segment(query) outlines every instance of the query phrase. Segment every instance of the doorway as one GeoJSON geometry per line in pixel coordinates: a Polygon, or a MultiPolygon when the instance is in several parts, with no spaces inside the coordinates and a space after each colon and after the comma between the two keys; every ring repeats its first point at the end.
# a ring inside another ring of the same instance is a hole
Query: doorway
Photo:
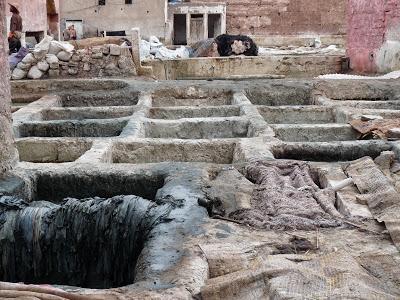
{"type": "Polygon", "coordinates": [[[82,20],[66,20],[66,28],[67,28],[72,25],[74,25],[75,29],[77,33],[77,39],[82,39],[83,37],[83,24],[82,20]]]}
{"type": "Polygon", "coordinates": [[[174,25],[174,39],[173,41],[174,45],[187,45],[187,41],[186,14],[174,14],[174,21],[173,19],[174,25]]]}
{"type": "Polygon", "coordinates": [[[192,43],[196,43],[204,39],[204,15],[202,14],[192,14],[191,16],[190,29],[190,39],[189,43],[192,44],[192,43]]]}
{"type": "Polygon", "coordinates": [[[209,14],[208,17],[208,38],[214,38],[221,34],[221,15],[219,14],[209,14]]]}

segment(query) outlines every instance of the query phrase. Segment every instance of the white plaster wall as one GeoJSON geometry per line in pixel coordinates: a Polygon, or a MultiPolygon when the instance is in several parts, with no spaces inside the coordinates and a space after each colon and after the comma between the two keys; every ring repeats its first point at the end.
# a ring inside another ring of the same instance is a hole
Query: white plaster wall
{"type": "Polygon", "coordinates": [[[16,163],[18,156],[14,143],[12,131],[11,99],[10,90],[8,56],[6,52],[8,51],[8,46],[5,34],[6,32],[6,20],[5,15],[8,5],[6,5],[6,1],[1,0],[0,3],[0,178],[16,163]]]}
{"type": "Polygon", "coordinates": [[[142,36],[147,37],[151,35],[164,39],[165,35],[166,21],[167,11],[166,0],[133,0],[133,4],[129,5],[125,4],[125,0],[106,0],[106,6],[98,6],[98,0],[89,0],[85,1],[77,0],[60,1],[61,27],[62,31],[65,27],[65,20],[83,20],[83,25],[84,37],[96,36],[98,31],[116,31],[125,30],[128,35],[131,28],[136,27],[140,28],[142,36]]]}
{"type": "Polygon", "coordinates": [[[193,30],[190,25],[191,24],[190,15],[193,14],[201,14],[205,16],[203,25],[205,29],[204,30],[204,39],[208,38],[207,30],[208,18],[207,14],[217,14],[221,15],[221,24],[220,33],[226,33],[226,4],[217,2],[213,3],[208,2],[203,4],[199,3],[183,3],[169,4],[168,9],[168,19],[166,29],[166,43],[169,44],[173,43],[174,28],[173,27],[174,14],[187,14],[187,40],[189,44],[198,41],[195,37],[194,41],[192,35],[193,30]]]}
{"type": "Polygon", "coordinates": [[[390,71],[400,70],[400,25],[388,30],[386,35],[387,39],[385,43],[381,47],[378,51],[376,57],[376,63],[378,68],[378,72],[383,73],[392,72],[390,71]]]}

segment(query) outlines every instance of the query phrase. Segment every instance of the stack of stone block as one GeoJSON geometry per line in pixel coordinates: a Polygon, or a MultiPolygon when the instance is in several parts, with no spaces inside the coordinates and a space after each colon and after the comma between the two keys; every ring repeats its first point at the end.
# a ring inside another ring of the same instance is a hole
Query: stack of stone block
{"type": "Polygon", "coordinates": [[[81,78],[104,77],[124,77],[137,75],[136,68],[130,51],[128,47],[112,44],[108,44],[100,46],[95,46],[80,50],[66,51],[59,42],[52,41],[47,49],[36,50],[28,54],[17,66],[12,73],[12,80],[51,78],[59,78],[74,77],[81,78]]]}

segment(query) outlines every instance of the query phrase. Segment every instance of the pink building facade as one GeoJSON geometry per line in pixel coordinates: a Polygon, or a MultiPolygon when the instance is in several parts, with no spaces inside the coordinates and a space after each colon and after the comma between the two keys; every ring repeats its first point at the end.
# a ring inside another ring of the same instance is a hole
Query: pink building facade
{"type": "Polygon", "coordinates": [[[350,58],[351,67],[354,71],[363,73],[380,72],[389,72],[400,68],[400,0],[348,0],[347,18],[348,22],[347,29],[347,54],[350,58]]]}
{"type": "MultiPolygon", "coordinates": [[[[49,29],[52,34],[57,38],[59,31],[59,0],[7,0],[7,3],[15,5],[19,8],[21,16],[23,20],[23,31],[29,36],[42,36],[47,33],[49,29]]],[[[9,6],[7,5],[7,23],[8,25],[12,14],[9,11],[9,6]]],[[[7,30],[9,30],[9,24],[8,26],[7,30]]]]}
{"type": "MultiPolygon", "coordinates": [[[[41,31],[46,32],[47,30],[47,9],[46,0],[28,0],[30,1],[22,0],[7,0],[7,3],[17,5],[20,11],[20,14],[23,20],[23,30],[26,32],[37,32],[41,31]]],[[[7,8],[7,19],[11,18],[11,14],[9,11],[9,5],[7,8]]]]}

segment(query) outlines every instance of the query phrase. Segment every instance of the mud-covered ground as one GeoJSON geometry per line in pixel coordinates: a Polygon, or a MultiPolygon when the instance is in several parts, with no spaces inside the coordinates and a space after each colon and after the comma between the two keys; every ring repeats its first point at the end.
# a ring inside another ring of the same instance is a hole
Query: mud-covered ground
{"type": "Polygon", "coordinates": [[[306,299],[355,298],[360,299],[398,299],[400,295],[399,253],[396,244],[398,218],[377,222],[375,203],[387,208],[398,200],[400,145],[398,141],[362,140],[348,123],[365,115],[398,119],[400,104],[399,82],[395,80],[304,81],[284,80],[154,82],[150,81],[102,80],[13,82],[14,104],[45,97],[16,111],[13,116],[20,162],[11,175],[0,183],[0,193],[13,198],[1,198],[0,219],[1,266],[0,280],[18,283],[0,283],[0,298],[60,299],[306,299]],[[338,190],[333,188],[350,177],[346,170],[361,170],[365,157],[371,157],[370,178],[386,177],[385,202],[380,204],[375,191],[368,191],[357,181],[338,190]]]}

